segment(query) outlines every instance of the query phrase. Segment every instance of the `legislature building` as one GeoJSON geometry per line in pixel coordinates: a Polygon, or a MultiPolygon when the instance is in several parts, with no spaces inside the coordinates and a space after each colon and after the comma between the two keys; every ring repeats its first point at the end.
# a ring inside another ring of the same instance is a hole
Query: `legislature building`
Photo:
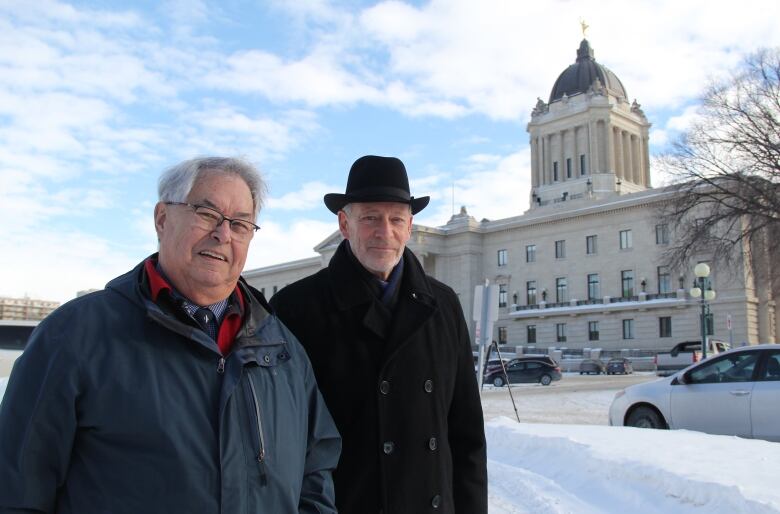
{"type": "MultiPolygon", "coordinates": [[[[546,351],[554,349],[573,352],[596,348],[606,351],[630,350],[650,352],[670,349],[677,342],[700,339],[701,301],[690,296],[696,263],[710,261],[705,250],[686,269],[670,269],[664,265],[664,254],[676,237],[670,227],[659,222],[658,210],[675,192],[651,187],[649,153],[649,122],[636,100],[630,102],[624,86],[613,72],[597,62],[587,39],[581,42],[575,63],[567,67],[555,81],[548,102],[538,99],[527,128],[530,137],[532,186],[529,210],[512,218],[478,221],[463,208],[442,227],[414,226],[408,246],[417,255],[428,274],[451,286],[457,292],[474,338],[474,322],[470,320],[475,286],[490,281],[499,290],[499,318],[494,327],[493,339],[519,351],[546,351]]],[[[727,271],[712,262],[708,285],[717,294],[709,303],[705,326],[713,338],[737,345],[779,341],[780,304],[766,279],[758,279],[752,271],[760,266],[767,276],[778,273],[777,260],[756,251],[737,255],[727,271]]],[[[269,298],[283,286],[326,267],[342,238],[337,230],[314,248],[318,256],[244,272],[245,278],[269,298]]]]}

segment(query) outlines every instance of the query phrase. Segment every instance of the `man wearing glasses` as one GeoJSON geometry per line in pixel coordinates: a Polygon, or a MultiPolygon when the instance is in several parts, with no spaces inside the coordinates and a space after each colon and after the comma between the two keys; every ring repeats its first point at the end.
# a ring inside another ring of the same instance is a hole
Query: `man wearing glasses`
{"type": "Polygon", "coordinates": [[[23,512],[90,514],[95,513],[336,513],[331,472],[339,460],[340,437],[320,395],[305,351],[273,313],[261,294],[240,279],[266,187],[255,167],[239,159],[205,158],[186,161],[166,171],[159,180],[159,200],[153,214],[160,250],[126,274],[111,281],[105,289],[67,303],[40,323],[11,374],[0,413],[0,513],[23,512]]]}

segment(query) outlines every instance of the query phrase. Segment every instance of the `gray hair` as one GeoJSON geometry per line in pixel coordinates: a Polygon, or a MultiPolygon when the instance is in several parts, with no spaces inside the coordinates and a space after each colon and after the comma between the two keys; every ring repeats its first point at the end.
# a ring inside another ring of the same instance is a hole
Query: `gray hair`
{"type": "Polygon", "coordinates": [[[267,190],[267,186],[258,169],[247,161],[240,158],[222,157],[198,157],[180,163],[169,168],[163,172],[158,181],[158,201],[163,202],[185,202],[196,182],[206,176],[220,174],[233,174],[239,176],[247,184],[253,200],[254,214],[255,221],[264,203],[267,190]]]}

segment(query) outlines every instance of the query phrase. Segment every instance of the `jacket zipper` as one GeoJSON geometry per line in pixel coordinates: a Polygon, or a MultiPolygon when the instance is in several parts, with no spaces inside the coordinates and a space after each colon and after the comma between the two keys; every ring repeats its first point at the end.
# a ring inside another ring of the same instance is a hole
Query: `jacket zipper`
{"type": "Polygon", "coordinates": [[[253,399],[258,430],[258,435],[259,451],[256,458],[260,466],[261,485],[265,485],[267,482],[267,478],[265,470],[265,443],[261,415],[260,406],[251,374],[247,373],[250,388],[253,399]]]}

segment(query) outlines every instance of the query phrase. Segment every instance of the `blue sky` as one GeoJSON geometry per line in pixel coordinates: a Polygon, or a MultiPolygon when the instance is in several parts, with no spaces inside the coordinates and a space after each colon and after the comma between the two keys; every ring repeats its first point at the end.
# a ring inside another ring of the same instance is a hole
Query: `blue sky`
{"type": "MultiPolygon", "coordinates": [[[[158,173],[170,165],[197,155],[240,155],[258,164],[270,184],[270,197],[247,261],[247,269],[314,255],[312,248],[336,228],[334,216],[322,205],[322,194],[343,191],[350,163],[363,154],[396,155],[406,162],[415,196],[431,195],[432,204],[415,218],[416,223],[443,225],[455,209],[464,204],[477,219],[513,216],[527,210],[530,166],[526,125],[538,96],[546,100],[557,75],[573,62],[582,36],[579,21],[585,19],[597,60],[614,71],[651,120],[651,152],[656,153],[695,115],[697,96],[709,78],[720,76],[758,47],[780,45],[780,4],[774,0],[715,1],[673,0],[524,2],[505,0],[406,2],[376,2],[311,0],[254,2],[239,0],[107,1],[0,0],[0,212],[3,218],[0,296],[24,296],[65,301],[83,289],[100,287],[156,249],[152,218],[158,173]]],[[[654,171],[655,185],[665,179],[654,171]]]]}

